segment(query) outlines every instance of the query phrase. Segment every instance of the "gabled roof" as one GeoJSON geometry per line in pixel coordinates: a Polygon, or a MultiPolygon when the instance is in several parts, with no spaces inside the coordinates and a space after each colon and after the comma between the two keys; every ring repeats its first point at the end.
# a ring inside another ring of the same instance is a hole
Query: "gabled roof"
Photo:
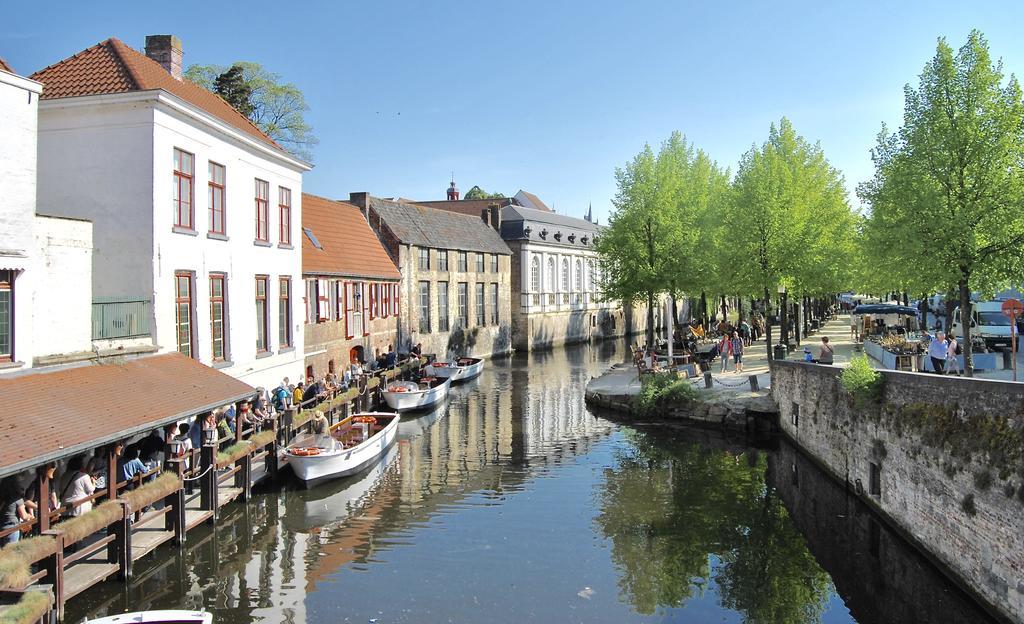
{"type": "Polygon", "coordinates": [[[502,197],[500,198],[461,200],[446,200],[422,201],[408,202],[417,205],[430,207],[459,213],[472,216],[481,217],[482,211],[491,206],[496,205],[502,207],[514,204],[514,199],[502,197]]]}
{"type": "Polygon", "coordinates": [[[33,74],[29,77],[44,84],[42,100],[82,96],[156,90],[164,90],[243,132],[278,149],[283,149],[257,126],[220,97],[186,79],[177,80],[158,63],[115,38],[110,38],[33,74]]]}
{"type": "Polygon", "coordinates": [[[0,378],[0,401],[5,407],[0,413],[0,477],[53,460],[72,456],[86,450],[197,415],[253,395],[256,391],[246,384],[176,352],[131,360],[120,364],[102,364],[0,378]]]}
{"type": "Polygon", "coordinates": [[[309,275],[329,275],[396,280],[401,279],[401,274],[358,208],[351,204],[303,193],[302,200],[302,259],[303,273],[309,275]]]}
{"type": "Polygon", "coordinates": [[[524,221],[534,223],[548,224],[576,230],[599,232],[603,227],[586,220],[543,210],[537,210],[520,206],[512,205],[503,209],[502,216],[502,221],[524,221]]]}
{"type": "Polygon", "coordinates": [[[2,58],[0,58],[0,70],[5,71],[12,74],[16,74],[13,68],[2,58]]]}
{"type": "Polygon", "coordinates": [[[523,190],[519,190],[515,197],[519,202],[520,205],[524,205],[526,207],[549,212],[553,212],[546,204],[535,195],[529,192],[523,190]]]}
{"type": "Polygon", "coordinates": [[[510,255],[510,250],[496,231],[483,222],[480,216],[472,216],[411,204],[369,197],[369,207],[388,227],[402,243],[434,248],[473,251],[510,255]]]}

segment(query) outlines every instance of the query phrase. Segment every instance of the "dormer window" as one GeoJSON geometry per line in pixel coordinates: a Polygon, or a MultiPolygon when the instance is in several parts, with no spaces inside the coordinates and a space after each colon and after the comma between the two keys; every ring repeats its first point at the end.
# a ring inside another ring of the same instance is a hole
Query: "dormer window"
{"type": "Polygon", "coordinates": [[[541,232],[539,234],[542,239],[546,239],[548,232],[549,231],[545,228],[541,230],[541,232]]]}
{"type": "Polygon", "coordinates": [[[554,234],[555,241],[561,241],[562,237],[562,233],[559,231],[554,234]]]}
{"type": "Polygon", "coordinates": [[[587,245],[588,243],[588,237],[585,235],[581,237],[581,242],[583,245],[587,245]]]}
{"type": "Polygon", "coordinates": [[[570,234],[567,238],[570,243],[575,243],[576,238],[575,234],[570,234]]]}
{"type": "Polygon", "coordinates": [[[528,226],[525,226],[523,230],[524,234],[528,239],[532,231],[532,227],[528,226]]]}

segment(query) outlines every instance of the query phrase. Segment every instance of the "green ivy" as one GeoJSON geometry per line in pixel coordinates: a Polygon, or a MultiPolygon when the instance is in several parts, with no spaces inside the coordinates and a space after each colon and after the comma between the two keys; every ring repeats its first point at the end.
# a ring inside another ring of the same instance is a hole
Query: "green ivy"
{"type": "Polygon", "coordinates": [[[650,375],[642,378],[641,391],[633,398],[633,409],[636,414],[646,416],[696,399],[698,395],[697,391],[688,379],[681,379],[673,372],[650,375]]]}
{"type": "Polygon", "coordinates": [[[854,407],[859,409],[863,409],[873,404],[878,405],[882,400],[884,389],[884,376],[872,367],[866,354],[852,358],[848,367],[843,370],[840,379],[841,385],[848,395],[852,398],[854,407]]]}

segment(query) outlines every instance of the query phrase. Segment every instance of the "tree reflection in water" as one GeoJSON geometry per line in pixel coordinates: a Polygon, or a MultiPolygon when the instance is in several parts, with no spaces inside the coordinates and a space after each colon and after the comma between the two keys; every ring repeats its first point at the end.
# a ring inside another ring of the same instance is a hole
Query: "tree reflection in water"
{"type": "Polygon", "coordinates": [[[653,614],[660,608],[679,608],[694,596],[702,597],[713,580],[722,606],[742,613],[747,623],[795,624],[819,621],[833,589],[828,575],[816,562],[791,521],[778,495],[766,483],[767,457],[755,449],[739,452],[712,449],[696,444],[673,444],[637,431],[625,431],[632,444],[621,448],[614,468],[607,469],[599,498],[597,523],[604,536],[612,542],[612,556],[620,574],[620,596],[642,614],[653,614]]]}

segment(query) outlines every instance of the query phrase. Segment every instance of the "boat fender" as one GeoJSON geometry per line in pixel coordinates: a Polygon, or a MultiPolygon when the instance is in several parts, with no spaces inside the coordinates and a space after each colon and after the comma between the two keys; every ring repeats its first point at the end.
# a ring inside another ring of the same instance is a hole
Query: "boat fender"
{"type": "Polygon", "coordinates": [[[316,447],[302,447],[298,448],[290,449],[290,454],[297,456],[314,456],[320,454],[320,449],[316,447]]]}
{"type": "Polygon", "coordinates": [[[357,416],[353,418],[353,423],[367,423],[373,425],[377,424],[377,418],[370,416],[357,416]]]}

